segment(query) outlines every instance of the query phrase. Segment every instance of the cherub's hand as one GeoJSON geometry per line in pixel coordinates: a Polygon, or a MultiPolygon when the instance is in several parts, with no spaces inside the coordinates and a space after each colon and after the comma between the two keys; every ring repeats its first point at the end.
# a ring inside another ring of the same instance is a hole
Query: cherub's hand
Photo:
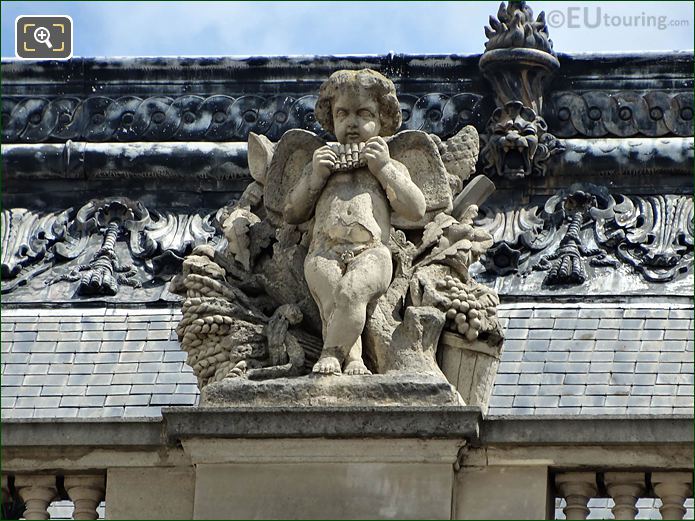
{"type": "Polygon", "coordinates": [[[391,158],[390,157],[388,146],[385,140],[381,137],[377,136],[366,141],[365,146],[362,153],[367,162],[368,167],[371,172],[376,175],[388,164],[391,158]]]}
{"type": "Polygon", "coordinates": [[[331,171],[335,163],[338,159],[337,155],[328,144],[319,148],[314,152],[312,165],[314,177],[323,184],[331,174],[331,171]]]}

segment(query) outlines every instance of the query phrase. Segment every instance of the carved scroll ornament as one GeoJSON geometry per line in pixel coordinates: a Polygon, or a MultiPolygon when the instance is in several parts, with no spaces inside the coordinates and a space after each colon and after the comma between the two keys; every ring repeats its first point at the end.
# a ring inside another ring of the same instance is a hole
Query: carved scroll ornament
{"type": "Polygon", "coordinates": [[[55,212],[41,212],[22,209],[4,209],[2,215],[3,255],[2,260],[3,293],[11,293],[38,277],[48,286],[59,284],[72,284],[75,288],[75,296],[112,296],[118,294],[121,284],[137,288],[157,280],[161,282],[171,277],[179,270],[183,256],[196,245],[209,242],[217,244],[223,241],[215,227],[216,217],[214,213],[199,215],[147,209],[141,202],[121,197],[91,200],[76,211],[72,208],[55,212]]]}
{"type": "Polygon", "coordinates": [[[614,195],[599,187],[587,188],[561,193],[548,199],[542,207],[534,206],[506,211],[484,206],[477,222],[493,236],[494,243],[482,260],[486,273],[502,277],[517,273],[522,275],[535,270],[548,272],[543,283],[548,286],[584,284],[587,280],[586,265],[613,270],[623,265],[650,283],[672,282],[690,271],[693,258],[693,199],[689,196],[679,195],[630,196],[618,194],[614,195]]]}

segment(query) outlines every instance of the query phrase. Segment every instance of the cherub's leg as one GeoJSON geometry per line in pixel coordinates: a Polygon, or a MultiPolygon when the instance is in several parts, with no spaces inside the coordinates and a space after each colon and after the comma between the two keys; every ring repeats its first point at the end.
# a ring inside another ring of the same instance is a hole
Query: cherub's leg
{"type": "Polygon", "coordinates": [[[366,367],[362,358],[362,340],[359,336],[357,340],[351,348],[344,363],[343,373],[347,375],[364,375],[371,374],[371,371],[366,367]]]}
{"type": "MultiPolygon", "coordinates": [[[[305,278],[310,291],[319,309],[321,317],[323,337],[326,338],[328,321],[333,311],[334,305],[334,293],[343,275],[343,265],[335,258],[319,254],[307,255],[304,266],[305,278]]],[[[342,357],[338,359],[338,354],[335,347],[326,348],[325,343],[321,355],[313,368],[313,372],[325,374],[340,373],[342,357]]]]}
{"type": "MultiPolygon", "coordinates": [[[[361,344],[357,344],[363,331],[366,320],[366,308],[370,302],[385,292],[391,280],[392,272],[391,256],[389,250],[383,245],[368,250],[360,254],[351,261],[346,272],[335,291],[334,298],[335,303],[333,311],[328,320],[324,342],[325,348],[335,347],[344,353],[343,358],[349,358],[348,365],[358,359],[361,361],[361,344]],[[350,356],[352,349],[356,349],[354,358],[350,356]]],[[[354,372],[359,369],[354,365],[350,370],[354,372]]]]}

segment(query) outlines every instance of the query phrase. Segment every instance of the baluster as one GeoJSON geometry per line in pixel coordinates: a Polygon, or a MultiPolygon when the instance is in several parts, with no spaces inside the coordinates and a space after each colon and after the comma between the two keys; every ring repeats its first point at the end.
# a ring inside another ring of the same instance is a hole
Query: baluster
{"type": "Polygon", "coordinates": [[[57,497],[56,481],[54,476],[42,475],[17,475],[15,479],[15,486],[21,499],[25,504],[24,518],[28,520],[45,520],[49,519],[48,507],[53,499],[57,497]]]}
{"type": "Polygon", "coordinates": [[[605,481],[608,493],[613,499],[615,504],[612,510],[615,519],[622,519],[629,520],[634,519],[638,512],[636,505],[637,499],[643,495],[645,491],[645,477],[643,473],[616,472],[605,473],[605,481]]]}
{"type": "Polygon", "coordinates": [[[556,486],[566,501],[567,505],[563,510],[568,520],[582,520],[586,519],[590,511],[587,505],[590,498],[597,496],[596,476],[594,472],[569,472],[556,475],[555,480],[556,486]]]}
{"type": "Polygon", "coordinates": [[[101,475],[93,475],[91,476],[65,476],[64,485],[69,497],[73,501],[74,505],[73,519],[78,520],[94,520],[98,519],[97,507],[104,497],[105,485],[105,478],[101,475]]]}
{"type": "Polygon", "coordinates": [[[2,478],[1,485],[2,496],[1,499],[2,504],[4,504],[12,501],[11,495],[10,493],[8,480],[9,476],[4,474],[0,477],[2,478]]]}
{"type": "Polygon", "coordinates": [[[669,519],[678,520],[683,519],[686,512],[684,505],[685,499],[692,495],[692,474],[685,472],[656,472],[652,474],[652,482],[656,495],[661,499],[662,503],[660,510],[663,519],[669,519]]]}

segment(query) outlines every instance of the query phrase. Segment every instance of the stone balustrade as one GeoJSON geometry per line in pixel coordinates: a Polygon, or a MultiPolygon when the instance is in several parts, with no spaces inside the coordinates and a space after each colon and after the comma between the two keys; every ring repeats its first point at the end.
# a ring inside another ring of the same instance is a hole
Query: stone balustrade
{"type": "Polygon", "coordinates": [[[89,474],[61,475],[30,473],[32,474],[2,475],[2,499],[4,512],[13,512],[16,518],[22,517],[28,520],[44,520],[52,518],[49,512],[52,502],[63,500],[70,500],[74,507],[71,519],[80,520],[95,520],[99,518],[97,510],[100,504],[105,498],[106,483],[104,474],[89,474]]]}
{"type": "Polygon", "coordinates": [[[639,498],[652,497],[661,499],[660,513],[662,519],[676,520],[683,519],[686,513],[685,500],[693,496],[693,473],[668,471],[658,472],[637,472],[633,471],[597,472],[580,471],[555,473],[554,482],[557,495],[565,500],[563,511],[568,520],[586,520],[590,513],[589,503],[592,498],[603,497],[612,498],[614,504],[612,508],[613,518],[625,520],[636,519],[638,512],[637,503],[639,498]]]}

